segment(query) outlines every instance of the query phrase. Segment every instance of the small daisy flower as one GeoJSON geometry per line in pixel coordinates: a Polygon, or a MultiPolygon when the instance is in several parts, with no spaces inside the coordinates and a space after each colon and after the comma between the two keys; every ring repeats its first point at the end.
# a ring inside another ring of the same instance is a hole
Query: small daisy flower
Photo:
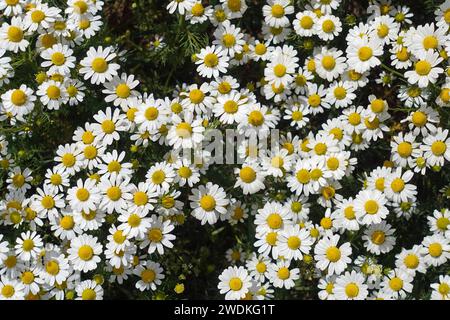
{"type": "Polygon", "coordinates": [[[104,48],[101,46],[96,49],[94,47],[90,47],[85,58],[79,62],[82,67],[79,72],[84,75],[85,80],[91,79],[91,84],[98,84],[103,83],[107,81],[111,81],[118,73],[119,65],[111,62],[117,55],[114,51],[113,47],[108,47],[104,48]]]}
{"type": "Polygon", "coordinates": [[[225,294],[225,300],[238,300],[244,298],[248,291],[251,285],[251,278],[247,271],[244,267],[240,267],[232,266],[234,267],[229,267],[222,272],[219,276],[220,281],[218,285],[218,289],[220,290],[220,294],[225,294]]]}

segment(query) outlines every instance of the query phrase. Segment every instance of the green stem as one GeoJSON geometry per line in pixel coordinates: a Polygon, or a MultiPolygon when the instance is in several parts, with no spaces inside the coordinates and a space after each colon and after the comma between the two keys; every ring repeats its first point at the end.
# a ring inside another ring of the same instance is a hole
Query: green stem
{"type": "Polygon", "coordinates": [[[389,67],[383,63],[381,63],[381,67],[390,72],[396,75],[403,80],[406,81],[406,80],[403,74],[400,72],[394,69],[389,67]]]}

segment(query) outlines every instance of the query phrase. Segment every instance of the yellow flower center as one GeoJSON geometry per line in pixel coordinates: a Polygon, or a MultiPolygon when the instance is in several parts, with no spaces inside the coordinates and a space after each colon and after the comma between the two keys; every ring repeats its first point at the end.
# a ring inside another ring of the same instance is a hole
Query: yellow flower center
{"type": "Polygon", "coordinates": [[[321,177],[322,177],[323,174],[321,170],[317,168],[315,169],[313,169],[310,173],[311,180],[312,179],[316,181],[321,177]]]}
{"type": "Polygon", "coordinates": [[[91,145],[90,145],[86,147],[83,152],[86,159],[90,160],[94,159],[97,155],[97,148],[95,146],[91,145]]]}
{"type": "Polygon", "coordinates": [[[104,58],[98,57],[92,60],[92,69],[97,73],[104,73],[108,68],[108,64],[107,62],[104,58]]]}
{"type": "Polygon", "coordinates": [[[273,69],[275,76],[279,77],[283,77],[286,73],[286,67],[282,64],[277,64],[273,69]]]}
{"type": "Polygon", "coordinates": [[[276,168],[280,168],[283,167],[284,163],[284,161],[282,157],[278,156],[277,156],[271,159],[271,166],[276,168]]]}
{"type": "Polygon", "coordinates": [[[254,126],[261,126],[264,122],[264,118],[263,114],[259,111],[257,110],[253,110],[255,111],[251,111],[248,117],[248,123],[254,126]]]}
{"type": "Polygon", "coordinates": [[[320,224],[324,229],[331,229],[333,225],[331,218],[327,217],[325,217],[321,219],[320,224]]]}
{"type": "Polygon", "coordinates": [[[417,256],[413,254],[408,254],[404,259],[404,263],[407,268],[412,269],[416,269],[419,264],[419,260],[417,256]]]}
{"type": "Polygon", "coordinates": [[[52,174],[52,177],[51,175],[50,180],[51,184],[56,185],[60,185],[62,182],[62,177],[58,174],[52,174]]]}
{"type": "Polygon", "coordinates": [[[127,221],[129,225],[133,228],[135,228],[139,226],[141,222],[141,219],[139,215],[135,214],[131,214],[128,219],[127,221]]]}
{"type": "Polygon", "coordinates": [[[364,208],[367,214],[371,214],[372,215],[377,213],[379,209],[379,207],[378,203],[374,200],[369,200],[365,202],[364,208]]]}
{"type": "Polygon", "coordinates": [[[64,216],[60,221],[60,226],[65,230],[72,230],[74,226],[74,221],[72,216],[64,216]]]}
{"type": "Polygon", "coordinates": [[[271,8],[272,15],[276,18],[280,18],[284,16],[285,12],[283,6],[282,6],[278,4],[274,4],[271,8]]]}
{"type": "Polygon", "coordinates": [[[190,90],[189,97],[192,103],[197,104],[201,103],[203,100],[205,96],[203,92],[201,90],[197,89],[190,90]]]}
{"type": "Polygon", "coordinates": [[[300,25],[303,29],[307,29],[308,30],[312,28],[313,24],[314,23],[312,18],[308,16],[303,16],[300,21],[300,25]]]}
{"type": "Polygon", "coordinates": [[[243,283],[241,279],[237,277],[234,277],[230,279],[229,284],[230,289],[234,291],[238,291],[242,289],[243,283]]]}
{"type": "Polygon", "coordinates": [[[200,205],[202,209],[209,212],[214,210],[216,206],[216,202],[213,196],[207,194],[207,195],[202,196],[202,197],[200,200],[200,205]]]}
{"type": "Polygon", "coordinates": [[[327,186],[322,189],[322,195],[327,201],[335,196],[335,190],[334,188],[330,186],[327,186]]]}
{"type": "Polygon", "coordinates": [[[155,107],[149,107],[145,110],[145,114],[144,115],[147,120],[152,121],[156,119],[158,117],[159,113],[158,109],[155,107]]]}
{"type": "Polygon", "coordinates": [[[345,290],[346,295],[350,298],[354,298],[358,296],[359,292],[359,288],[357,284],[352,282],[346,285],[345,290]]]}
{"type": "Polygon", "coordinates": [[[153,242],[160,242],[162,240],[163,236],[161,229],[157,228],[151,228],[148,234],[148,239],[153,242]]]}
{"type": "Polygon", "coordinates": [[[266,272],[267,268],[266,264],[264,262],[260,262],[256,265],[256,269],[259,273],[263,274],[262,273],[266,272]]]}
{"type": "Polygon", "coordinates": [[[441,244],[436,242],[429,245],[428,250],[430,255],[435,258],[438,257],[440,257],[442,253],[442,246],[441,244]]]}
{"type": "Polygon", "coordinates": [[[300,111],[296,111],[292,112],[292,119],[295,121],[301,121],[303,118],[303,113],[300,111]]]}
{"type": "Polygon", "coordinates": [[[364,121],[364,123],[368,129],[373,130],[379,128],[379,122],[380,122],[378,118],[376,117],[372,120],[368,120],[371,118],[366,117],[364,121]]]}
{"type": "Polygon", "coordinates": [[[226,94],[230,92],[232,88],[230,84],[228,82],[224,81],[223,81],[219,84],[218,89],[218,91],[222,94],[226,94]]]}
{"type": "Polygon", "coordinates": [[[336,87],[334,90],[334,95],[337,100],[341,100],[345,98],[347,93],[346,89],[342,87],[336,87]]]}
{"type": "Polygon", "coordinates": [[[85,30],[89,28],[90,26],[90,20],[86,19],[81,19],[78,24],[78,25],[81,30],[85,30]]]}
{"type": "Polygon", "coordinates": [[[335,246],[330,246],[326,251],[326,256],[329,261],[333,262],[337,262],[341,257],[341,251],[335,246]]]}
{"type": "Polygon", "coordinates": [[[256,173],[254,169],[250,167],[244,167],[240,170],[239,175],[240,177],[243,182],[248,183],[252,183],[256,178],[256,173]]]}
{"type": "Polygon", "coordinates": [[[397,277],[393,277],[393,278],[389,280],[389,285],[391,289],[398,292],[399,291],[403,288],[403,280],[401,278],[397,277]]]}
{"type": "Polygon", "coordinates": [[[428,117],[427,116],[426,114],[420,111],[417,111],[412,114],[412,121],[415,126],[419,127],[423,127],[427,122],[428,117]]]}
{"type": "Polygon", "coordinates": [[[385,105],[384,101],[381,99],[373,99],[370,105],[371,109],[374,113],[382,113],[380,112],[384,111],[385,105]]]}
{"type": "Polygon", "coordinates": [[[121,166],[120,162],[114,160],[110,162],[107,167],[108,172],[112,173],[113,172],[119,172],[121,170],[121,166]]]}
{"type": "Polygon", "coordinates": [[[327,151],[327,145],[323,143],[320,142],[318,143],[314,146],[314,150],[317,155],[324,155],[327,151]]]}
{"type": "Polygon", "coordinates": [[[55,100],[59,98],[60,98],[61,94],[60,88],[54,85],[51,85],[47,88],[46,93],[47,95],[50,99],[55,100]]]}
{"type": "Polygon", "coordinates": [[[74,155],[70,153],[66,153],[62,158],[62,162],[64,166],[68,167],[72,167],[75,163],[76,159],[74,155]]]}
{"type": "Polygon", "coordinates": [[[136,204],[138,206],[142,206],[148,203],[148,197],[146,193],[141,191],[138,191],[134,193],[133,198],[134,204],[136,204]]]}
{"type": "Polygon", "coordinates": [[[410,55],[406,48],[405,47],[401,47],[403,48],[396,52],[396,56],[399,61],[404,62],[408,60],[410,56],[410,55]]]}
{"type": "Polygon", "coordinates": [[[112,201],[116,201],[120,199],[122,194],[122,192],[120,188],[116,186],[112,186],[107,189],[107,195],[112,201]]]}
{"type": "Polygon", "coordinates": [[[85,131],[82,135],[82,140],[84,144],[91,144],[94,140],[95,137],[94,136],[92,132],[90,131],[85,131]]]}
{"type": "Polygon", "coordinates": [[[321,102],[321,97],[317,94],[313,94],[308,97],[308,102],[310,106],[314,108],[319,106],[321,102]]]}
{"type": "Polygon", "coordinates": [[[309,171],[305,169],[299,169],[301,170],[297,171],[296,176],[297,180],[302,184],[308,184],[311,178],[309,171]]]}
{"type": "Polygon", "coordinates": [[[129,97],[131,92],[130,88],[127,84],[123,83],[117,86],[115,92],[116,90],[116,95],[120,98],[125,99],[129,97]]]}
{"type": "Polygon", "coordinates": [[[154,281],[156,277],[156,273],[152,270],[150,269],[146,269],[142,271],[141,276],[142,281],[144,281],[146,283],[150,283],[154,281]]]}
{"type": "Polygon", "coordinates": [[[52,54],[51,59],[52,63],[57,66],[60,66],[64,64],[66,59],[64,55],[60,52],[56,52],[52,54]]]}
{"type": "Polygon", "coordinates": [[[101,124],[102,129],[106,134],[110,134],[114,132],[115,130],[115,125],[113,121],[111,120],[104,120],[101,124]]]}
{"type": "Polygon", "coordinates": [[[258,43],[255,47],[255,53],[258,55],[264,55],[267,51],[267,50],[266,46],[262,43],[258,43]]]}
{"type": "Polygon", "coordinates": [[[431,148],[432,153],[436,156],[441,156],[445,153],[447,149],[447,145],[442,141],[439,141],[439,140],[432,143],[431,148]]]}
{"type": "Polygon", "coordinates": [[[427,50],[432,49],[436,49],[438,46],[438,39],[434,36],[426,36],[423,40],[423,47],[427,50]]]}
{"type": "Polygon", "coordinates": [[[229,100],[224,103],[224,111],[229,114],[233,114],[237,112],[238,110],[238,105],[235,101],[231,100],[229,100]]]}
{"type": "Polygon", "coordinates": [[[411,143],[407,142],[401,142],[397,147],[397,151],[401,157],[406,158],[410,156],[412,152],[412,147],[411,143]]]}
{"type": "Polygon", "coordinates": [[[355,218],[355,213],[353,207],[354,206],[349,206],[344,209],[344,215],[346,218],[346,219],[350,220],[354,220],[355,218]]]}
{"type": "Polygon", "coordinates": [[[335,29],[335,25],[333,21],[328,19],[329,20],[325,20],[322,24],[322,30],[326,33],[330,33],[334,31],[335,29]]]}
{"type": "Polygon", "coordinates": [[[385,24],[380,24],[380,25],[377,29],[377,33],[380,38],[385,38],[389,33],[389,27],[385,24]]]}
{"type": "Polygon", "coordinates": [[[35,277],[33,273],[29,271],[26,271],[22,273],[21,278],[22,282],[27,285],[29,285],[34,282],[35,277]]]}
{"type": "Polygon", "coordinates": [[[335,68],[336,62],[333,56],[329,55],[323,57],[321,62],[323,67],[327,70],[331,70],[335,68]]]}
{"type": "Polygon", "coordinates": [[[444,217],[440,217],[440,218],[436,220],[436,224],[438,228],[439,229],[443,231],[447,230],[448,225],[450,224],[450,220],[448,218],[444,217]]]}
{"type": "Polygon", "coordinates": [[[205,10],[202,4],[200,3],[196,3],[191,9],[191,11],[192,15],[198,17],[203,15],[205,10]]]}
{"type": "Polygon", "coordinates": [[[446,283],[441,283],[438,288],[439,293],[444,296],[448,296],[450,292],[450,286],[446,283]]]}
{"type": "Polygon", "coordinates": [[[90,288],[86,288],[88,289],[84,289],[82,293],[82,300],[95,300],[96,298],[96,294],[95,290],[94,290],[90,288]]]}
{"type": "Polygon", "coordinates": [[[367,46],[362,46],[358,51],[358,56],[361,61],[366,61],[370,59],[373,55],[373,49],[367,46]]]}
{"type": "Polygon", "coordinates": [[[14,105],[19,106],[21,106],[26,103],[27,99],[25,92],[19,89],[16,89],[12,92],[11,97],[11,101],[14,105]]]}
{"type": "Polygon", "coordinates": [[[282,267],[278,270],[277,274],[278,278],[282,279],[280,280],[285,280],[289,278],[290,276],[290,270],[286,267],[282,267]]]}
{"type": "Polygon", "coordinates": [[[27,240],[24,240],[22,246],[23,250],[28,252],[32,250],[34,248],[34,244],[33,240],[29,239],[25,239],[27,240]]]}
{"type": "Polygon", "coordinates": [[[4,297],[9,298],[13,296],[15,292],[15,290],[13,286],[11,285],[6,285],[2,287],[1,293],[4,297]]]}
{"type": "Polygon", "coordinates": [[[431,65],[428,61],[424,60],[419,60],[415,65],[415,69],[418,75],[419,74],[421,76],[425,76],[429,74],[431,70],[431,65]]]}
{"type": "Polygon", "coordinates": [[[152,175],[151,179],[153,183],[158,185],[162,183],[165,180],[166,176],[164,172],[165,171],[160,170],[156,170],[152,175]]]}
{"type": "Polygon", "coordinates": [[[15,43],[19,42],[23,40],[23,31],[21,28],[14,26],[10,26],[8,29],[7,34],[8,40],[15,43]]]}
{"type": "Polygon", "coordinates": [[[377,231],[374,231],[371,237],[372,242],[377,245],[380,245],[384,243],[385,241],[385,234],[384,232],[380,230],[375,230],[377,231]]]}
{"type": "Polygon", "coordinates": [[[402,192],[405,186],[405,185],[404,181],[400,178],[397,178],[392,181],[391,186],[392,190],[397,193],[402,192]]]}
{"type": "Polygon", "coordinates": [[[79,258],[83,260],[84,261],[90,261],[93,256],[94,252],[91,246],[87,245],[83,245],[79,248],[78,253],[79,258]]]}
{"type": "Polygon", "coordinates": [[[46,195],[48,196],[44,196],[41,201],[42,206],[46,209],[51,209],[55,206],[55,202],[52,196],[46,195]]]}
{"type": "Polygon", "coordinates": [[[281,217],[278,213],[272,213],[267,217],[266,221],[268,225],[271,229],[277,229],[281,228],[283,221],[281,217]]]}
{"type": "Polygon", "coordinates": [[[212,68],[218,65],[219,60],[217,55],[214,53],[207,53],[204,58],[204,62],[207,67],[212,68]]]}
{"type": "Polygon", "coordinates": [[[236,42],[235,36],[232,34],[224,34],[222,38],[222,41],[225,47],[229,48],[234,46],[236,42]]]}
{"type": "Polygon", "coordinates": [[[21,174],[17,174],[13,176],[12,181],[15,187],[20,188],[25,184],[25,177],[21,174]]]}
{"type": "Polygon", "coordinates": [[[276,245],[277,237],[277,233],[275,232],[268,232],[266,236],[266,240],[267,244],[271,245],[269,246],[274,246],[276,245]]]}
{"type": "Polygon", "coordinates": [[[87,12],[88,6],[86,2],[84,1],[77,1],[73,4],[74,6],[74,11],[78,13],[79,14],[83,14],[87,12]]]}

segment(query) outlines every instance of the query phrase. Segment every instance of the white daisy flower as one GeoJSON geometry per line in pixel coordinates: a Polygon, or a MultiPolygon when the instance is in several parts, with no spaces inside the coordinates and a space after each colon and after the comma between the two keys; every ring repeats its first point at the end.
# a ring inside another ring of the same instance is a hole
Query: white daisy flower
{"type": "Polygon", "coordinates": [[[336,274],[339,275],[345,270],[347,266],[351,261],[349,257],[353,251],[349,242],[344,243],[338,247],[338,244],[340,237],[339,235],[334,235],[330,237],[325,237],[320,240],[316,245],[314,249],[316,264],[317,268],[323,271],[327,270],[328,275],[336,274]]]}
{"type": "Polygon", "coordinates": [[[234,267],[229,267],[222,272],[219,276],[220,281],[218,285],[218,289],[220,290],[220,294],[225,294],[225,300],[238,300],[244,298],[248,291],[252,283],[251,278],[247,271],[244,267],[240,267],[232,266],[234,267]]]}
{"type": "Polygon", "coordinates": [[[417,54],[417,60],[414,64],[414,70],[405,72],[405,77],[410,84],[416,84],[421,88],[427,87],[429,83],[435,83],[441,73],[445,70],[436,66],[443,61],[437,52],[433,52],[431,49],[425,52],[421,52],[417,54]]]}
{"type": "Polygon", "coordinates": [[[155,291],[157,287],[162,283],[162,280],[166,277],[163,273],[163,269],[160,264],[149,260],[148,260],[139,264],[134,270],[134,274],[140,277],[140,280],[136,282],[136,288],[142,291],[149,290],[155,291]]]}
{"type": "Polygon", "coordinates": [[[300,272],[299,268],[294,268],[290,269],[290,260],[280,260],[275,263],[269,264],[269,273],[268,277],[270,282],[272,283],[275,288],[281,288],[290,289],[295,286],[294,282],[300,278],[300,272]]]}
{"type": "Polygon", "coordinates": [[[198,64],[197,71],[200,76],[208,78],[218,78],[220,73],[226,73],[227,71],[229,58],[228,57],[225,50],[220,46],[216,46],[212,45],[201,49],[200,53],[196,54],[196,64],[198,64]]]}
{"type": "Polygon", "coordinates": [[[113,47],[108,47],[104,48],[101,46],[96,49],[94,47],[90,47],[85,58],[79,62],[82,67],[79,72],[84,75],[85,80],[91,79],[91,84],[98,84],[103,83],[107,81],[111,81],[118,73],[117,70],[121,67],[117,64],[111,62],[117,55],[114,51],[113,47]]]}
{"type": "Polygon", "coordinates": [[[74,269],[79,271],[86,272],[96,269],[97,265],[101,260],[99,256],[102,252],[102,245],[99,243],[97,238],[90,235],[83,234],[71,240],[70,244],[70,248],[68,250],[68,258],[71,262],[74,269]]]}
{"type": "Polygon", "coordinates": [[[164,247],[169,248],[169,249],[173,247],[172,241],[176,239],[176,236],[171,233],[175,227],[170,220],[163,221],[163,217],[161,216],[152,215],[151,218],[152,222],[146,236],[141,243],[139,247],[143,249],[148,247],[147,252],[151,254],[156,251],[160,254],[164,254],[164,247]]]}
{"type": "Polygon", "coordinates": [[[102,287],[96,281],[92,280],[85,280],[81,282],[75,287],[75,291],[77,295],[76,301],[77,300],[102,300],[104,291],[102,287]]]}
{"type": "Polygon", "coordinates": [[[390,252],[394,247],[396,239],[393,235],[396,230],[384,221],[380,223],[376,224],[372,224],[366,229],[362,238],[365,242],[364,245],[368,251],[377,255],[384,254],[390,252]]]}
{"type": "Polygon", "coordinates": [[[120,106],[124,110],[131,106],[134,97],[136,97],[140,94],[134,89],[139,85],[139,81],[134,79],[134,75],[129,75],[122,73],[120,77],[116,76],[109,82],[104,83],[105,88],[101,91],[106,95],[105,100],[108,103],[113,102],[114,106],[120,106]]]}
{"type": "Polygon", "coordinates": [[[0,28],[0,47],[9,51],[16,53],[20,51],[25,51],[29,44],[29,41],[25,39],[26,31],[26,27],[24,22],[20,16],[16,16],[12,18],[10,23],[4,22],[0,28]]]}
{"type": "Polygon", "coordinates": [[[193,210],[192,215],[199,220],[200,220],[202,225],[206,223],[212,224],[216,223],[220,215],[226,214],[226,207],[229,203],[229,201],[226,197],[226,194],[223,188],[210,182],[205,185],[200,185],[198,188],[192,189],[192,195],[189,196],[190,206],[193,210]]]}
{"type": "Polygon", "coordinates": [[[334,285],[333,290],[334,295],[337,300],[365,300],[368,295],[367,285],[365,283],[365,279],[364,275],[360,273],[353,270],[351,273],[347,271],[346,273],[337,277],[334,285]]]}

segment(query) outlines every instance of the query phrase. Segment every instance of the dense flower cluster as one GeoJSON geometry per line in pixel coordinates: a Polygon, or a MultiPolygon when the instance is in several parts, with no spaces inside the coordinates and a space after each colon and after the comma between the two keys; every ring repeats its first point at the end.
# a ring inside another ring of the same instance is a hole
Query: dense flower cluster
{"type": "Polygon", "coordinates": [[[302,269],[312,266],[319,299],[411,299],[417,274],[427,274],[433,282],[426,283],[432,299],[450,299],[450,278],[445,271],[450,255],[450,211],[443,207],[427,213],[427,234],[419,243],[405,246],[396,230],[418,212],[418,179],[443,168],[450,160],[450,135],[441,115],[450,102],[450,74],[447,63],[450,46],[450,0],[439,6],[429,24],[413,25],[414,15],[407,6],[394,6],[390,0],[372,1],[364,20],[347,28],[336,13],[341,0],[312,0],[300,9],[287,0],[268,0],[262,9],[263,21],[261,33],[252,35],[237,25],[252,7],[243,0],[222,0],[216,6],[205,6],[200,0],[176,0],[169,3],[166,10],[191,24],[213,24],[212,41],[192,58],[202,83],[183,83],[169,96],[160,98],[137,91],[139,81],[119,68],[123,53],[113,46],[80,47],[100,30],[103,1],[68,0],[65,9],[53,7],[40,0],[0,0],[5,20],[0,29],[0,122],[14,126],[28,121],[37,108],[56,110],[84,103],[89,86],[96,86],[108,105],[75,130],[72,141],[56,148],[53,166],[47,170],[43,184],[35,188],[31,169],[18,166],[8,149],[15,139],[10,135],[0,135],[1,167],[7,172],[6,189],[0,204],[0,226],[8,231],[0,235],[0,299],[51,298],[101,299],[104,294],[102,274],[110,282],[130,282],[139,291],[155,291],[167,278],[158,258],[177,244],[174,229],[187,218],[199,219],[199,225],[221,223],[253,225],[255,242],[245,244],[242,249],[230,249],[226,257],[232,265],[218,275],[218,289],[225,299],[270,299],[281,289],[294,289],[302,279],[302,269]],[[246,141],[236,149],[241,165],[222,164],[232,168],[233,188],[225,188],[216,181],[205,179],[208,172],[216,169],[211,151],[195,149],[204,141],[209,128],[233,129],[243,137],[268,138],[274,128],[283,131],[276,149],[246,141]],[[24,82],[19,86],[13,86],[14,71],[11,55],[34,50],[44,72],[38,74],[37,85],[24,82]],[[145,175],[137,175],[138,166],[117,144],[128,138],[136,149],[154,145],[169,150],[163,158],[145,165],[145,175]],[[389,149],[385,163],[371,170],[372,164],[358,162],[358,156],[387,141],[389,149]],[[229,71],[247,67],[262,78],[253,86],[245,86],[229,71]],[[370,87],[372,82],[397,90],[395,101],[406,107],[400,111],[370,87]],[[314,50],[305,60],[289,42],[292,37],[313,41],[314,50]],[[350,195],[342,186],[355,182],[360,192],[350,195]],[[363,181],[354,180],[353,174],[358,166],[366,171],[363,181]],[[189,158],[178,156],[181,149],[195,153],[189,158]],[[276,188],[279,197],[268,196],[276,188]]]}

